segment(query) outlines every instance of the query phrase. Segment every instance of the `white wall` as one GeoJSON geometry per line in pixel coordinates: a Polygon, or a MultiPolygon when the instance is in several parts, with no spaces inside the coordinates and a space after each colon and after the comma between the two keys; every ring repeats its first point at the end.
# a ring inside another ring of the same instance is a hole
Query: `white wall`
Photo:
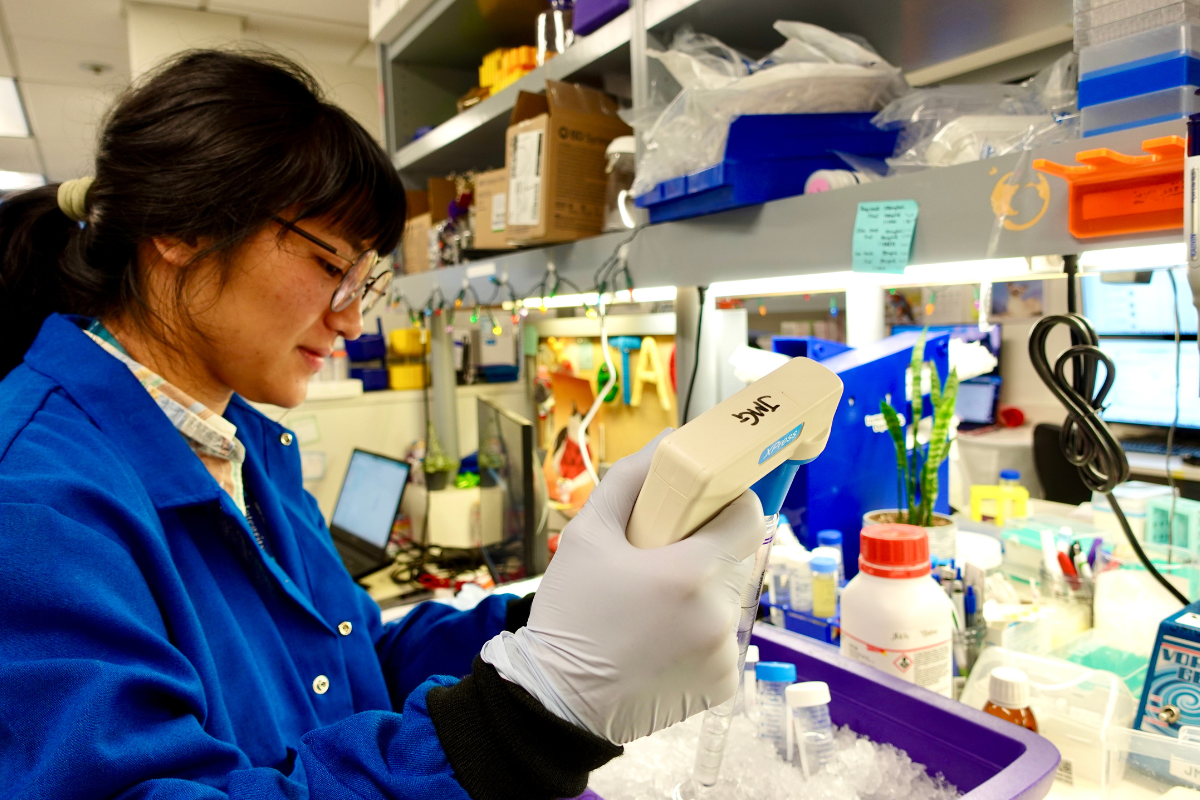
{"type": "MultiPolygon", "coordinates": [[[[1002,326],[1001,364],[1000,369],[1003,380],[1001,391],[1001,405],[1021,408],[1029,422],[1061,422],[1065,415],[1063,407],[1054,397],[1035,372],[1028,353],[1029,336],[1037,320],[1009,323],[1002,326]]],[[[1063,279],[1045,280],[1044,302],[1046,315],[1067,313],[1067,281],[1063,279]]],[[[1057,326],[1048,337],[1046,349],[1052,364],[1059,354],[1070,346],[1069,333],[1065,326],[1057,326]]]]}

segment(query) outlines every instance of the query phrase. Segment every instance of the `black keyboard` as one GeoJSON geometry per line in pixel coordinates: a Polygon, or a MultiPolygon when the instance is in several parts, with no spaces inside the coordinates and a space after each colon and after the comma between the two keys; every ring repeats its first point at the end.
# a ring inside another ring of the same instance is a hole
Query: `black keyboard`
{"type": "MultiPolygon", "coordinates": [[[[1122,440],[1122,447],[1128,452],[1156,454],[1165,456],[1167,449],[1165,440],[1152,439],[1122,440]]],[[[1172,456],[1183,456],[1188,455],[1200,457],[1200,443],[1184,442],[1177,441],[1172,444],[1172,456]]]]}

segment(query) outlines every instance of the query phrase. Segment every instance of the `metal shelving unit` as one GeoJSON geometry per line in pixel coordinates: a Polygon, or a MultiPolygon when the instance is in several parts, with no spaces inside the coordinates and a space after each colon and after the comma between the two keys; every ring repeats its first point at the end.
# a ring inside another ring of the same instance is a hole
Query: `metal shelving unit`
{"type": "MultiPolygon", "coordinates": [[[[1072,237],[1067,230],[1066,184],[1058,178],[1030,172],[1030,183],[1043,184],[1048,193],[1040,219],[1025,230],[1001,232],[994,254],[988,252],[996,223],[991,203],[992,190],[1003,177],[1036,156],[1071,164],[1077,151],[1103,146],[1131,154],[1140,153],[1142,140],[1185,132],[1182,120],[1044,147],[1025,155],[1012,155],[945,168],[933,169],[827,193],[787,198],[760,205],[644,228],[631,245],[628,264],[638,286],[703,285],[722,280],[764,278],[848,270],[855,213],[858,201],[916,199],[920,209],[911,263],[919,265],[1018,256],[1061,255],[1094,249],[1181,241],[1177,231],[1083,240],[1072,237]]],[[[551,263],[560,274],[586,289],[592,287],[592,273],[629,234],[611,233],[566,244],[518,251],[485,261],[398,278],[398,284],[409,302],[421,304],[437,284],[448,297],[458,292],[465,278],[484,299],[492,295],[491,276],[506,275],[519,294],[534,287],[551,263]]],[[[1043,201],[1035,185],[1013,204],[1022,214],[1013,221],[1019,227],[1038,214],[1043,201]]]]}
{"type": "MultiPolygon", "coordinates": [[[[493,27],[481,14],[478,0],[436,0],[392,41],[380,47],[387,139],[396,167],[411,185],[421,185],[429,175],[503,166],[503,133],[519,90],[541,91],[546,79],[579,81],[600,86],[629,78],[629,11],[576,43],[572,48],[503,91],[456,116],[455,100],[475,85],[479,60],[493,48],[529,42],[530,37],[493,27]],[[417,128],[429,125],[435,128],[417,141],[410,140],[417,128]]],[[[892,0],[754,0],[648,0],[645,13],[651,34],[665,40],[684,24],[712,34],[753,57],[765,54],[784,41],[770,26],[775,19],[797,19],[866,36],[885,58],[910,72],[955,61],[970,53],[999,53],[994,58],[1026,58],[1037,53],[997,47],[997,43],[1035,41],[1038,33],[1060,28],[1071,21],[1071,0],[1006,0],[990,13],[955,0],[934,0],[918,10],[892,0]],[[945,36],[929,36],[929,30],[944,30],[945,36]]],[[[973,60],[972,70],[984,62],[973,60]]]]}

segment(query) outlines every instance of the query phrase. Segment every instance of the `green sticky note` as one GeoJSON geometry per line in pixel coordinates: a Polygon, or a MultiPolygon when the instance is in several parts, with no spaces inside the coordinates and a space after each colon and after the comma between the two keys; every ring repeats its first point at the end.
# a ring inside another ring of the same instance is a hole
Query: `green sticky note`
{"type": "Polygon", "coordinates": [[[860,202],[857,209],[852,246],[852,271],[886,273],[902,273],[909,262],[918,214],[918,203],[913,200],[894,200],[894,201],[860,202]]]}

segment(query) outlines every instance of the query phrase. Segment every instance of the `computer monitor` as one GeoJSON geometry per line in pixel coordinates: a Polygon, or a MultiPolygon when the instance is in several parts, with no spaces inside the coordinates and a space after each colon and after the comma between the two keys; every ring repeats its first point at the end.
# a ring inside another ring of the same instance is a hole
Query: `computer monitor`
{"type": "Polygon", "coordinates": [[[534,427],[531,422],[481,396],[478,401],[479,468],[481,493],[480,514],[499,515],[499,520],[481,518],[481,527],[499,529],[499,540],[482,547],[484,559],[497,585],[541,574],[545,571],[549,559],[543,513],[546,507],[546,497],[534,451],[534,427]]]}
{"type": "Polygon", "coordinates": [[[387,564],[386,548],[402,499],[410,468],[408,462],[358,449],[353,449],[343,484],[331,519],[330,528],[336,546],[348,571],[356,578],[387,564]]]}
{"type": "MultiPolygon", "coordinates": [[[[1168,427],[1172,424],[1174,413],[1174,382],[1175,344],[1172,340],[1154,339],[1101,339],[1100,347],[1113,362],[1116,369],[1116,380],[1106,399],[1102,417],[1109,422],[1168,427]]],[[[1180,405],[1179,428],[1200,429],[1200,400],[1195,389],[1200,383],[1200,352],[1194,343],[1182,343],[1181,350],[1179,399],[1180,405]]],[[[1097,383],[1104,379],[1101,365],[1097,383]]]]}
{"type": "MultiPolygon", "coordinates": [[[[1107,282],[1099,275],[1085,275],[1081,280],[1084,313],[1100,336],[1173,335],[1175,331],[1173,305],[1173,291],[1167,269],[1150,271],[1150,283],[1123,283],[1107,282]]],[[[1196,335],[1198,328],[1198,317],[1189,286],[1186,266],[1173,269],[1176,278],[1181,335],[1196,335]]]]}

